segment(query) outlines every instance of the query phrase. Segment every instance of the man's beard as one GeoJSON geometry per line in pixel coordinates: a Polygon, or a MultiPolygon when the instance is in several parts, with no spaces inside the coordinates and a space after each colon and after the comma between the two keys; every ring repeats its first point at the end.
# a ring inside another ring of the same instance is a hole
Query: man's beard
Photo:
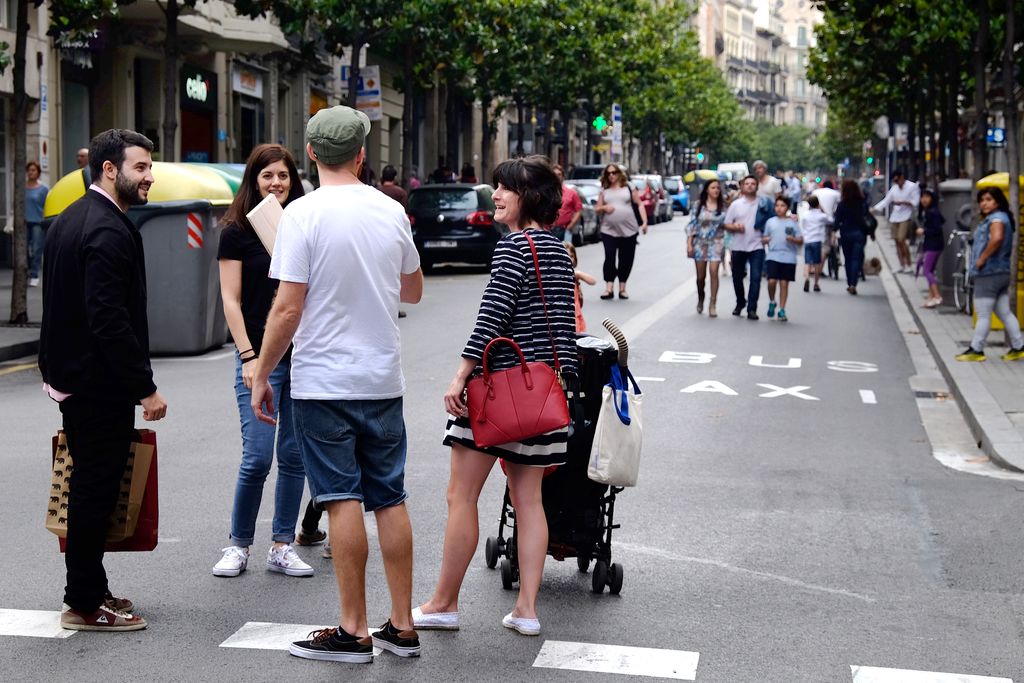
{"type": "Polygon", "coordinates": [[[115,179],[115,189],[119,200],[124,204],[130,206],[139,206],[147,204],[149,198],[144,198],[140,196],[139,189],[142,181],[134,183],[127,179],[125,175],[119,172],[115,179]]]}

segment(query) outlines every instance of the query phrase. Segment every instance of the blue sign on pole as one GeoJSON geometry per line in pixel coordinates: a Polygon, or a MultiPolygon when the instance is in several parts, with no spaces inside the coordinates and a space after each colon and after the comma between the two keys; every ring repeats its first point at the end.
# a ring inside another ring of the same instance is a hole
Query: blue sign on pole
{"type": "Polygon", "coordinates": [[[1004,147],[1006,144],[1006,133],[1005,128],[989,127],[987,130],[987,145],[990,147],[1004,147]]]}

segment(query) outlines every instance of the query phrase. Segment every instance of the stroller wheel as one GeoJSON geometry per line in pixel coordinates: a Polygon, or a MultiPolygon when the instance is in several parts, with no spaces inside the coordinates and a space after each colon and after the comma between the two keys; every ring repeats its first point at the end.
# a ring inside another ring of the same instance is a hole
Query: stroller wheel
{"type": "Polygon", "coordinates": [[[577,563],[580,573],[587,573],[590,563],[590,558],[582,554],[577,556],[577,563]]]}
{"type": "Polygon", "coordinates": [[[609,572],[607,563],[603,560],[598,559],[594,566],[592,576],[592,591],[598,594],[603,593],[605,586],[607,585],[609,572]]]}
{"type": "Polygon", "coordinates": [[[498,560],[501,554],[501,541],[496,537],[488,537],[485,546],[485,556],[486,566],[491,569],[494,569],[497,565],[498,560]]]}
{"type": "Polygon", "coordinates": [[[623,569],[621,565],[617,563],[613,563],[610,568],[608,581],[610,594],[614,595],[618,595],[621,591],[623,580],[623,569]]]}
{"type": "Polygon", "coordinates": [[[500,566],[500,570],[502,585],[505,590],[512,590],[514,582],[513,570],[512,565],[509,559],[502,559],[500,566]]]}

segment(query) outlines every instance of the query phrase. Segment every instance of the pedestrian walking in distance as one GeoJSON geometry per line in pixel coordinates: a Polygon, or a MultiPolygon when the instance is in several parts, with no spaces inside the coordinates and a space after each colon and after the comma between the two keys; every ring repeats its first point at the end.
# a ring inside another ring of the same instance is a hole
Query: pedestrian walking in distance
{"type": "MultiPolygon", "coordinates": [[[[269,380],[275,391],[278,427],[256,420],[251,407],[251,391],[257,360],[261,353],[265,323],[278,287],[278,281],[268,277],[271,257],[245,215],[271,193],[283,207],[305,194],[293,158],[285,148],[274,143],[256,146],[250,155],[239,190],[225,217],[218,250],[221,293],[225,315],[236,348],[234,388],[241,422],[242,453],[233,502],[228,547],[211,571],[215,576],[234,577],[246,570],[265,483],[277,452],[277,473],[271,547],[265,564],[269,570],[291,576],[312,576],[313,568],[299,557],[292,546],[305,483],[305,474],[293,427],[290,388],[290,353],[272,370],[269,380]]],[[[314,520],[312,531],[305,534],[307,541],[326,538],[314,520]]]]}
{"type": "Polygon", "coordinates": [[[808,209],[803,216],[804,228],[803,232],[804,241],[805,280],[803,287],[803,292],[808,292],[810,288],[810,278],[813,274],[814,281],[813,288],[815,292],[821,292],[820,279],[823,261],[823,244],[826,238],[828,227],[831,223],[831,218],[821,209],[818,197],[812,195],[807,199],[808,209]]]}
{"type": "Polygon", "coordinates": [[[782,183],[780,179],[770,174],[766,163],[762,160],[755,160],[752,165],[753,174],[757,181],[757,196],[765,198],[773,202],[776,197],[782,192],[782,183]]]}
{"type": "Polygon", "coordinates": [[[1019,323],[1009,307],[1009,295],[1013,236],[1015,225],[1006,197],[999,188],[984,188],[978,192],[977,197],[981,220],[974,232],[972,246],[970,274],[974,283],[974,305],[976,320],[972,341],[964,352],[955,357],[960,361],[985,361],[984,347],[991,325],[991,316],[993,312],[1003,324],[1011,343],[1011,350],[1002,356],[1002,360],[1013,361],[1024,358],[1024,342],[1019,323]]]}
{"type": "Polygon", "coordinates": [[[609,164],[603,172],[600,180],[602,189],[599,194],[596,212],[605,214],[601,224],[601,237],[605,254],[603,272],[606,288],[600,299],[610,300],[614,297],[615,280],[619,279],[619,299],[629,299],[625,286],[632,271],[639,232],[648,233],[648,218],[640,193],[630,187],[625,170],[616,164],[609,164]],[[634,204],[639,212],[639,222],[634,214],[634,204]]]}
{"type": "Polygon", "coordinates": [[[908,239],[914,226],[914,216],[917,212],[920,200],[920,187],[912,181],[907,180],[903,171],[898,169],[892,173],[893,183],[882,200],[873,207],[874,211],[880,213],[889,210],[889,221],[900,264],[900,273],[906,273],[913,272],[912,263],[908,239]]]}
{"type": "Polygon", "coordinates": [[[404,657],[419,656],[421,647],[411,617],[412,563],[412,532],[405,501],[404,479],[407,441],[403,412],[404,377],[401,370],[398,303],[417,303],[422,296],[423,276],[402,205],[359,180],[370,123],[365,114],[343,105],[318,111],[307,123],[307,153],[319,168],[320,188],[290,203],[282,215],[269,273],[280,282],[267,322],[252,387],[252,409],[260,420],[273,424],[277,396],[271,378],[294,339],[291,363],[291,392],[295,432],[315,504],[327,508],[334,566],[340,597],[340,626],[316,631],[310,639],[292,643],[290,653],[301,658],[357,663],[373,662],[374,645],[404,657]],[[390,616],[380,629],[369,633],[365,595],[365,572],[368,550],[362,509],[375,514],[391,601],[390,616]]]}
{"type": "Polygon", "coordinates": [[[754,230],[758,208],[758,179],[750,174],[741,181],[740,190],[741,194],[732,201],[726,213],[723,224],[724,229],[733,233],[731,263],[733,283],[736,300],[733,316],[740,316],[746,307],[748,320],[758,320],[757,309],[764,263],[764,251],[761,232],[754,230]],[[749,291],[745,293],[744,282],[748,263],[750,267],[750,278],[749,291]]]}
{"type": "Polygon", "coordinates": [[[857,286],[863,269],[864,251],[868,235],[868,208],[858,182],[848,179],[841,184],[841,199],[836,208],[834,219],[835,228],[839,233],[840,245],[843,251],[845,272],[848,286],[847,290],[850,295],[857,295],[857,286]]]}
{"type": "Polygon", "coordinates": [[[928,283],[929,289],[928,296],[922,306],[926,308],[934,308],[942,303],[942,298],[935,270],[945,243],[943,231],[944,218],[939,210],[936,196],[933,190],[924,190],[921,195],[921,205],[924,215],[922,227],[918,228],[917,234],[923,238],[921,266],[928,283]]]}
{"type": "Polygon", "coordinates": [[[141,232],[125,214],[130,207],[146,204],[154,179],[151,173],[153,142],[131,130],[113,129],[98,134],[90,143],[88,158],[93,180],[85,195],[66,208],[49,229],[44,251],[43,306],[38,362],[47,392],[59,405],[68,447],[75,463],[69,484],[65,563],[67,575],[61,626],[69,630],[128,631],[146,628],[146,620],[135,614],[133,601],[112,595],[103,563],[106,535],[135,433],[135,405],[142,403],[144,421],[163,419],[168,407],[154,384],[149,353],[145,261],[141,232]]]}
{"type": "Polygon", "coordinates": [[[779,293],[778,321],[788,322],[786,307],[788,299],[789,283],[795,281],[798,251],[804,240],[796,217],[789,215],[789,200],[781,193],[775,200],[774,207],[775,215],[766,222],[763,238],[767,251],[766,256],[766,271],[768,283],[769,304],[766,317],[771,318],[776,314],[776,288],[778,285],[779,293]]]}
{"type": "Polygon", "coordinates": [[[560,209],[555,221],[550,228],[552,232],[559,240],[572,242],[572,233],[580,224],[582,213],[582,201],[574,188],[564,183],[564,171],[560,165],[554,165],[554,170],[562,185],[562,200],[560,209]]]}
{"type": "Polygon", "coordinates": [[[43,216],[45,201],[49,190],[48,186],[40,182],[41,168],[39,163],[35,161],[29,161],[26,165],[25,204],[25,215],[28,237],[29,287],[39,286],[45,238],[43,223],[43,216]]]}
{"type": "MultiPolygon", "coordinates": [[[[525,635],[539,635],[541,628],[536,604],[548,546],[548,529],[540,492],[545,467],[566,462],[568,427],[517,442],[483,448],[475,443],[472,425],[467,414],[466,386],[471,377],[482,372],[481,362],[486,345],[497,337],[509,337],[519,345],[527,362],[543,362],[555,368],[556,352],[563,372],[576,374],[576,354],[573,293],[575,272],[564,245],[543,227],[552,224],[561,204],[561,184],[545,157],[534,156],[502,162],[494,171],[496,219],[512,229],[496,245],[490,279],[485,289],[474,328],[464,350],[456,373],[443,397],[449,417],[443,444],[451,447],[451,473],[448,488],[448,515],[440,574],[432,597],[413,611],[416,628],[454,630],[460,627],[459,597],[463,581],[479,539],[478,497],[497,458],[502,458],[507,469],[508,485],[516,516],[521,587],[513,610],[502,618],[502,625],[525,635]],[[538,263],[535,267],[528,236],[535,242],[538,263]],[[538,282],[538,269],[546,302],[547,317],[538,282]]],[[[504,345],[488,359],[493,371],[518,367],[520,360],[512,349],[504,345]]]]}
{"type": "Polygon", "coordinates": [[[711,296],[708,310],[709,318],[717,317],[717,298],[719,286],[719,266],[723,259],[725,231],[723,227],[726,212],[720,181],[715,178],[705,182],[696,207],[691,213],[691,217],[687,232],[687,255],[693,259],[696,267],[698,300],[697,305],[697,313],[702,314],[705,300],[705,281],[710,268],[710,284],[711,296]]]}

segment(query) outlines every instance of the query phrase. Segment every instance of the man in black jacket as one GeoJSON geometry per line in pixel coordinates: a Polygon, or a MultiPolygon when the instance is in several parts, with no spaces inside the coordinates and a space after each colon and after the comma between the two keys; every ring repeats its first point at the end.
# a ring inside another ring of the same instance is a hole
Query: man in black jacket
{"type": "Polygon", "coordinates": [[[141,403],[145,421],[160,420],[167,408],[153,381],[149,355],[145,266],[141,234],[125,213],[130,206],[146,204],[152,182],[152,141],[134,131],[114,129],[98,134],[90,143],[89,164],[93,181],[85,195],[66,209],[49,229],[44,250],[43,312],[38,363],[49,395],[59,403],[69,450],[75,462],[69,485],[66,550],[67,583],[64,600],[69,609],[62,614],[61,626],[74,630],[126,631],[144,629],[147,622],[132,613],[132,601],[111,595],[103,565],[106,532],[133,439],[135,405],[141,403]]]}

